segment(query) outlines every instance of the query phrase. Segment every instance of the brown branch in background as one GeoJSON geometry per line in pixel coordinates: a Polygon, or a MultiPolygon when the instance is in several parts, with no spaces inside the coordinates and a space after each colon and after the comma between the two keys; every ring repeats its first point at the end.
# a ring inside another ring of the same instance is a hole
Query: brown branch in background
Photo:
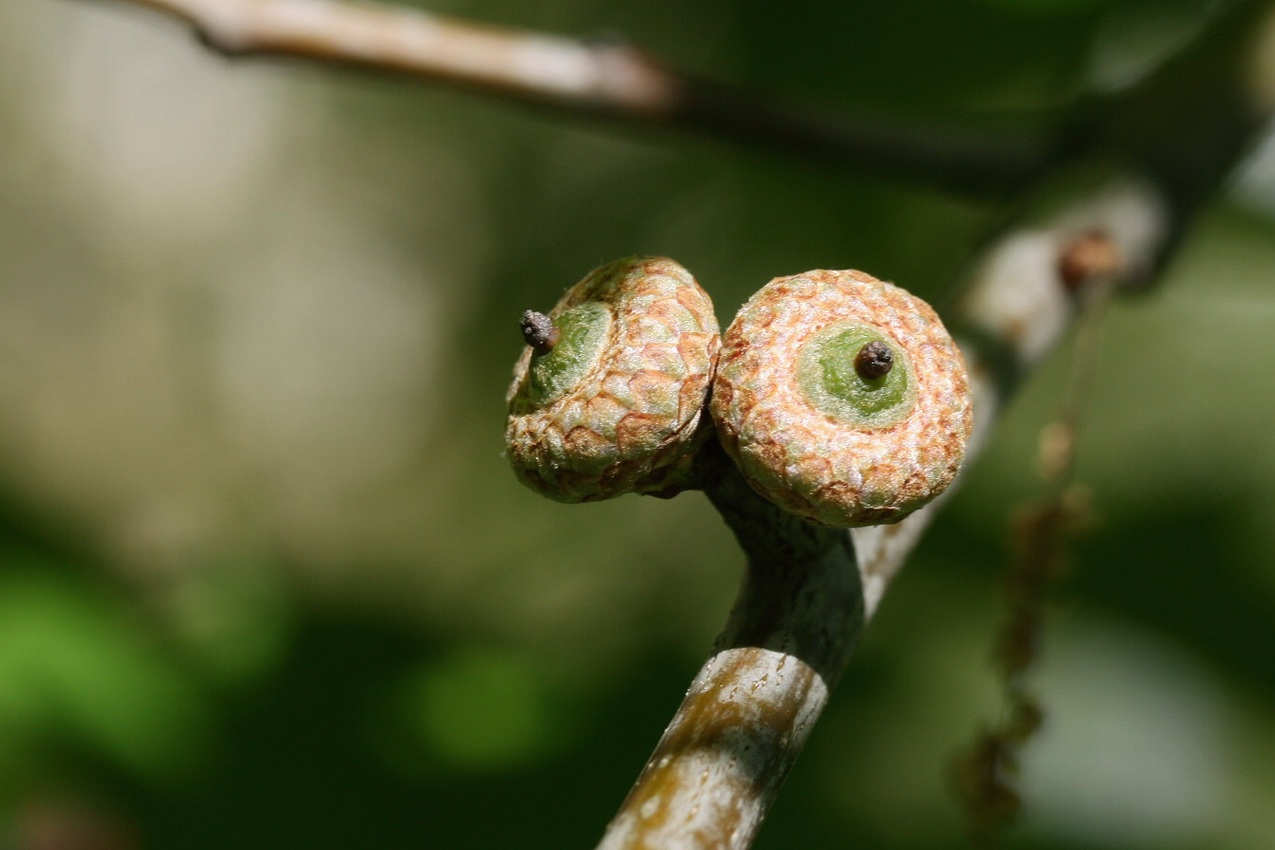
{"type": "Polygon", "coordinates": [[[204,44],[226,55],[296,57],[474,87],[520,99],[577,109],[649,117],[668,113],[677,100],[678,79],[639,52],[619,45],[592,45],[550,35],[477,24],[390,5],[337,2],[333,0],[131,0],[188,22],[204,44]]]}
{"type": "Polygon", "coordinates": [[[687,130],[744,145],[794,155],[885,178],[961,192],[996,193],[1024,187],[1067,156],[1062,137],[1018,138],[857,118],[834,111],[811,108],[744,87],[699,79],[675,70],[644,51],[617,41],[579,41],[552,35],[484,25],[387,5],[346,3],[333,0],[127,0],[165,13],[191,25],[202,42],[224,55],[292,57],[397,74],[479,90],[513,100],[546,106],[578,115],[687,130]]]}

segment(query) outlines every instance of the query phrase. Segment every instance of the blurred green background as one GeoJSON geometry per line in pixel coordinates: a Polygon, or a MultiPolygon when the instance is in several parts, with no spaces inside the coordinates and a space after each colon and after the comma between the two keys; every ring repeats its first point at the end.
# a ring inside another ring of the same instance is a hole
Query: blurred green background
{"type": "MultiPolygon", "coordinates": [[[[204,52],[174,23],[120,3],[5,0],[0,9],[0,848],[590,847],[600,835],[708,650],[736,589],[741,555],[701,496],[561,507],[520,488],[501,460],[503,404],[523,308],[545,308],[593,265],[631,253],[666,253],[690,267],[714,297],[722,322],[769,277],[815,268],[863,268],[940,302],[1002,210],[676,134],[587,123],[452,91],[287,62],[229,62],[204,52]]],[[[1268,848],[1275,845],[1275,387],[1275,142],[1268,141],[1198,224],[1161,288],[1112,309],[1079,452],[1094,515],[1050,610],[1046,649],[1034,683],[1049,716],[1023,767],[1028,806],[1007,844],[1027,848],[1268,848]]],[[[582,37],[617,32],[692,71],[849,109],[924,120],[1032,120],[1084,92],[1121,88],[1190,36],[1211,4],[1202,0],[922,0],[764,3],[757,0],[439,0],[433,11],[582,37]]],[[[1060,402],[1069,360],[1060,350],[1014,404],[993,443],[895,585],[762,834],[758,848],[965,846],[947,777],[953,757],[997,707],[989,661],[1013,515],[1043,491],[1035,470],[1036,438],[1060,402]]]]}

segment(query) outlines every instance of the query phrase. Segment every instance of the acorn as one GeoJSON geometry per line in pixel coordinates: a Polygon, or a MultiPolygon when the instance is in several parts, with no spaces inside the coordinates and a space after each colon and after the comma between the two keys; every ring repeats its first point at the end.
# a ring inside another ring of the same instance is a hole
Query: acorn
{"type": "Polygon", "coordinates": [[[630,492],[668,496],[690,485],[692,453],[711,429],[704,409],[722,338],[709,296],[686,269],[667,257],[624,258],[595,269],[567,292],[547,315],[527,311],[521,322],[526,347],[516,365],[507,400],[506,455],[520,481],[544,495],[561,502],[597,501],[630,492]]]}
{"type": "Polygon", "coordinates": [[[859,271],[818,270],[772,280],[743,306],[724,336],[710,407],[722,444],[753,488],[779,506],[822,526],[849,527],[896,522],[946,490],[961,465],[973,425],[969,381],[961,353],[930,306],[904,290],[859,271]]]}

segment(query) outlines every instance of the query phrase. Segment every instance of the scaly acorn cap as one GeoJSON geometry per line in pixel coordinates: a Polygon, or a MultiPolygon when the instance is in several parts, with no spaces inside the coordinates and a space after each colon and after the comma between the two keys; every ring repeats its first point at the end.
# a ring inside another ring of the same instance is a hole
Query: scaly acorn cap
{"type": "Polygon", "coordinates": [[[938,495],[950,484],[962,462],[973,422],[965,360],[933,310],[923,301],[900,288],[858,271],[816,271],[772,280],[743,306],[724,336],[710,407],[722,444],[754,489],[776,504],[821,525],[847,527],[896,522],[938,495]]]}
{"type": "Polygon", "coordinates": [[[699,427],[720,346],[720,332],[710,298],[685,268],[668,258],[642,257],[618,260],[594,270],[567,292],[547,316],[527,311],[522,322],[527,345],[517,363],[507,399],[506,455],[520,480],[543,495],[561,502],[595,501],[631,492],[670,495],[683,487],[690,473],[693,450],[711,429],[699,427]]]}

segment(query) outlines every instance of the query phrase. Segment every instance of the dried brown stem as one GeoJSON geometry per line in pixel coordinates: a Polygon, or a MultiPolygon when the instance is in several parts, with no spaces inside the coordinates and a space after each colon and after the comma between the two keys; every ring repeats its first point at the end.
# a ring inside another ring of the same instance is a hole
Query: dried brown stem
{"type": "Polygon", "coordinates": [[[131,0],[186,21],[209,47],[230,56],[273,56],[307,58],[335,65],[348,65],[485,89],[517,98],[582,109],[641,115],[665,114],[676,100],[676,79],[638,52],[619,45],[590,45],[550,35],[486,26],[390,5],[314,0],[131,0]]]}
{"type": "Polygon", "coordinates": [[[318,0],[128,0],[187,22],[206,45],[226,55],[294,57],[409,76],[434,82],[466,87],[575,114],[684,129],[752,147],[759,147],[869,172],[874,176],[975,193],[1003,192],[1035,181],[1064,155],[1058,139],[1009,138],[944,128],[908,126],[807,107],[743,87],[700,79],[677,71],[647,53],[623,43],[579,41],[553,35],[484,25],[386,5],[318,0]]]}
{"type": "Polygon", "coordinates": [[[1064,572],[1066,543],[1084,519],[1084,500],[1074,482],[1077,438],[1090,383],[1099,364],[1099,328],[1115,283],[1127,274],[1113,241],[1104,232],[1085,233],[1062,248],[1057,268],[1063,285],[1089,302],[1078,333],[1067,397],[1057,417],[1041,432],[1040,469],[1048,489],[1044,498],[1014,522],[1014,551],[1006,580],[1006,617],[996,636],[992,657],[1001,688],[999,715],[980,728],[970,749],[956,761],[954,788],[964,808],[969,834],[974,848],[995,847],[1002,832],[1025,805],[1018,785],[1022,753],[1044,722],[1044,710],[1031,691],[1029,679],[1039,657],[1049,592],[1064,572]]]}

